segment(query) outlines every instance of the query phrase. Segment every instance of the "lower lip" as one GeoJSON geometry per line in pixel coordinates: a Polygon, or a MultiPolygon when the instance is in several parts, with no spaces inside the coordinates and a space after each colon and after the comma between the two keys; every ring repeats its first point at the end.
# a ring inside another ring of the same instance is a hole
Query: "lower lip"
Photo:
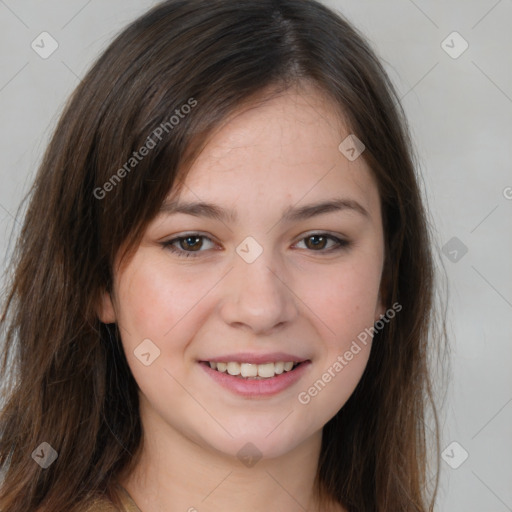
{"type": "Polygon", "coordinates": [[[239,395],[252,398],[257,397],[270,397],[290,387],[300,379],[309,368],[311,361],[304,361],[293,370],[288,372],[284,372],[271,378],[261,379],[247,379],[234,376],[227,373],[222,373],[212,369],[208,363],[199,363],[206,373],[223,387],[239,395]]]}

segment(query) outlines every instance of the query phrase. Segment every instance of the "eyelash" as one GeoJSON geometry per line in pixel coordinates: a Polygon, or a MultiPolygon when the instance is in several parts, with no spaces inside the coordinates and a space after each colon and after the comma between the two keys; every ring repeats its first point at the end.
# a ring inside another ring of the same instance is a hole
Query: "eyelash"
{"type": "MultiPolygon", "coordinates": [[[[212,241],[210,238],[198,233],[192,233],[169,240],[161,243],[162,246],[166,249],[180,257],[199,257],[200,252],[206,252],[201,250],[195,251],[188,251],[176,248],[173,244],[189,238],[195,238],[206,239],[212,241]]],[[[346,240],[341,239],[327,233],[313,233],[299,240],[299,242],[314,237],[320,237],[329,239],[335,241],[339,246],[325,250],[309,250],[309,252],[330,253],[346,249],[352,244],[346,240]]]]}

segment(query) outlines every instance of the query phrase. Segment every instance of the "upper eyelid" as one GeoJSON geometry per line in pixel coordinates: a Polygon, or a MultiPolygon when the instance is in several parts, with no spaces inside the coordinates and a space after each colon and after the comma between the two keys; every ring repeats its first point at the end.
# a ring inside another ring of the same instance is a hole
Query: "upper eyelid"
{"type": "MultiPolygon", "coordinates": [[[[167,242],[174,241],[192,236],[196,236],[208,239],[215,242],[216,238],[199,231],[190,231],[182,234],[174,235],[170,238],[161,242],[167,242]]],[[[299,240],[312,236],[319,235],[326,235],[342,239],[349,238],[344,235],[331,233],[327,230],[314,230],[311,232],[306,232],[305,234],[301,234],[299,240]]]]}
{"type": "Polygon", "coordinates": [[[163,242],[160,243],[168,244],[174,242],[193,236],[198,236],[196,237],[207,239],[215,243],[218,243],[215,239],[210,236],[207,235],[200,232],[191,232],[183,234],[161,241],[163,242]]]}

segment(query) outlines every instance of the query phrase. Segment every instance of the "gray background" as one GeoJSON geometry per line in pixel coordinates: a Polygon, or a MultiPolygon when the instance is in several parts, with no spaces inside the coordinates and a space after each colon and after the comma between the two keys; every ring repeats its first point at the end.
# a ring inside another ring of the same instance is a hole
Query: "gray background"
{"type": "MultiPolygon", "coordinates": [[[[438,1],[405,0],[379,1],[330,0],[324,3],[339,10],[365,34],[381,58],[400,93],[411,127],[420,160],[437,245],[438,265],[445,271],[449,289],[449,332],[453,349],[451,381],[443,418],[442,486],[437,511],[498,512],[512,511],[512,339],[512,268],[509,261],[512,248],[512,58],[512,0],[438,1]],[[456,30],[470,46],[454,59],[445,49],[456,55],[464,48],[462,39],[449,35],[456,30]],[[465,452],[470,456],[462,463],[465,452]]],[[[0,0],[0,131],[0,246],[3,270],[11,248],[10,235],[20,228],[15,213],[31,182],[65,101],[90,65],[120,29],[157,2],[149,0],[45,0],[0,0]],[[30,46],[43,30],[49,32],[60,46],[48,59],[42,59],[30,46]]]]}

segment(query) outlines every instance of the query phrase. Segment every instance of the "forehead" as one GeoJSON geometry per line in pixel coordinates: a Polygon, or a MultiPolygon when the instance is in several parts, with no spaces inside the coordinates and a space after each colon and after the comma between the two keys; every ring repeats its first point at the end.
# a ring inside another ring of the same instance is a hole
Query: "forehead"
{"type": "Polygon", "coordinates": [[[204,200],[222,203],[236,210],[258,205],[260,213],[278,203],[294,204],[300,201],[308,202],[329,197],[348,196],[359,201],[369,212],[379,208],[379,197],[373,174],[362,157],[350,162],[338,148],[340,144],[350,133],[338,107],[329,99],[313,87],[300,90],[289,90],[269,99],[264,97],[236,112],[216,130],[190,169],[185,179],[185,185],[179,194],[170,194],[169,199],[184,201],[204,200]]]}
{"type": "MultiPolygon", "coordinates": [[[[302,90],[291,89],[269,98],[263,96],[232,114],[212,136],[197,161],[197,169],[206,164],[211,168],[224,169],[232,163],[238,165],[245,153],[258,154],[265,161],[281,162],[298,166],[306,164],[327,162],[331,160],[330,150],[338,147],[340,135],[347,130],[341,117],[333,111],[337,107],[316,89],[309,87],[302,90]]],[[[246,163],[256,165],[257,161],[246,163]]]]}

